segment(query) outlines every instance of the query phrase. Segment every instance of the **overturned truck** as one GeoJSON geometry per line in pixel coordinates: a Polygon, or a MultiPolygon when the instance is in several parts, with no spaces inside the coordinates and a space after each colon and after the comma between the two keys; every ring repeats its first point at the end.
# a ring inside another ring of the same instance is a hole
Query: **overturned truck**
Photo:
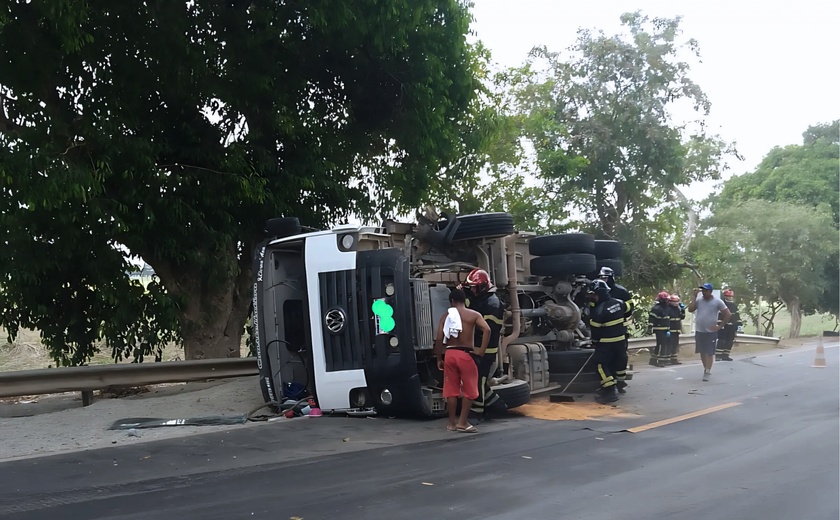
{"type": "Polygon", "coordinates": [[[545,236],[516,231],[510,214],[439,215],[428,209],[414,224],[387,220],[379,227],[342,226],[326,231],[303,232],[296,218],[271,219],[265,226],[270,238],[257,246],[254,257],[253,326],[262,392],[267,402],[281,403],[290,396],[313,395],[323,411],[431,416],[445,414],[445,400],[442,395],[443,374],[436,367],[433,348],[438,320],[448,309],[448,293],[476,267],[488,272],[506,311],[497,362],[500,370],[490,384],[510,409],[529,402],[531,392],[555,382],[565,385],[579,370],[584,369],[570,391],[593,391],[597,385],[595,374],[584,366],[591,352],[585,297],[586,286],[603,265],[620,273],[620,243],[596,240],[583,233],[545,236]]]}

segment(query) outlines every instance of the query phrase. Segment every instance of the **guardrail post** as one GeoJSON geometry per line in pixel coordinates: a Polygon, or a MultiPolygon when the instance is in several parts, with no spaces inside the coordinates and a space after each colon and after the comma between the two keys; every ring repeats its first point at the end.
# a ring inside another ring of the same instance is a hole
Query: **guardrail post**
{"type": "Polygon", "coordinates": [[[82,400],[83,408],[92,404],[93,395],[93,391],[89,390],[86,390],[81,392],[82,396],[82,400]]]}

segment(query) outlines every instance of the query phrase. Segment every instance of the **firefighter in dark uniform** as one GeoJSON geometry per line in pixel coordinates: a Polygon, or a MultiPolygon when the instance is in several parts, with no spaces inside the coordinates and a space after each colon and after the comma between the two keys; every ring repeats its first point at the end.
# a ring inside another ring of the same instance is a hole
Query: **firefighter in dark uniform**
{"type": "Polygon", "coordinates": [[[686,307],[682,304],[679,296],[675,294],[670,296],[669,304],[670,318],[669,357],[667,361],[670,365],[678,365],[682,364],[678,359],[680,347],[679,341],[682,330],[682,320],[685,320],[686,307]]]}
{"type": "MultiPolygon", "coordinates": [[[[462,285],[468,292],[468,308],[480,313],[490,328],[491,337],[484,356],[480,358],[475,358],[478,365],[479,375],[479,397],[473,401],[471,412],[482,418],[492,415],[497,415],[506,411],[507,407],[495,392],[489,386],[490,371],[497,358],[503,324],[504,309],[487,272],[480,269],[472,270],[462,285]]],[[[476,329],[475,344],[480,347],[482,339],[482,333],[476,329]]]]}
{"type": "MultiPolygon", "coordinates": [[[[607,284],[610,290],[610,297],[620,300],[626,303],[625,321],[625,328],[629,327],[629,322],[632,317],[635,306],[633,299],[633,295],[624,287],[616,283],[614,270],[608,267],[602,267],[599,273],[599,278],[607,284]]],[[[629,343],[625,342],[625,349],[623,353],[624,364],[621,368],[616,370],[615,376],[617,381],[617,388],[619,393],[627,393],[624,389],[627,385],[625,381],[628,358],[626,347],[629,343]]],[[[622,363],[618,359],[617,364],[622,363]]],[[[629,334],[625,339],[629,339],[629,334]]]]}
{"type": "Polygon", "coordinates": [[[738,310],[738,306],[734,301],[734,294],[732,290],[726,290],[723,292],[724,302],[731,314],[729,321],[719,330],[716,351],[716,361],[733,361],[730,355],[738,329],[742,324],[738,310]]]}
{"type": "Polygon", "coordinates": [[[590,315],[591,337],[595,351],[592,358],[601,379],[601,386],[596,392],[596,402],[603,404],[613,402],[619,399],[617,387],[616,373],[626,369],[627,330],[625,322],[628,304],[610,296],[610,290],[607,284],[602,280],[594,280],[588,285],[595,304],[590,315]]]}
{"type": "Polygon", "coordinates": [[[671,311],[669,303],[670,299],[670,295],[663,291],[658,294],[656,303],[650,311],[648,320],[656,339],[656,344],[652,352],[649,364],[658,367],[662,367],[666,366],[666,361],[670,359],[670,337],[671,322],[670,324],[671,311]]]}

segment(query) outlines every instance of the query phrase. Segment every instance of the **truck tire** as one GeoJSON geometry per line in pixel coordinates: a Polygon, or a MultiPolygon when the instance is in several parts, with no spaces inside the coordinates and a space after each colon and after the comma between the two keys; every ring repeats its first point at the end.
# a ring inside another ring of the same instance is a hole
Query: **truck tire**
{"type": "Polygon", "coordinates": [[[530,263],[531,274],[537,276],[559,276],[583,274],[590,273],[596,269],[596,260],[594,255],[581,253],[571,254],[534,257],[530,263]]]}
{"type": "Polygon", "coordinates": [[[520,380],[516,380],[512,382],[492,387],[493,391],[496,393],[509,409],[515,408],[523,405],[529,403],[531,398],[530,387],[527,381],[520,380]]]}
{"type": "Polygon", "coordinates": [[[267,235],[271,237],[282,238],[296,235],[301,233],[301,226],[298,218],[292,217],[285,217],[281,218],[273,218],[266,221],[264,230],[267,235]]]}
{"type": "Polygon", "coordinates": [[[592,235],[584,233],[572,233],[568,234],[563,234],[543,236],[534,238],[529,241],[529,251],[532,256],[544,256],[579,253],[595,254],[596,242],[592,235]]]}
{"type": "MultiPolygon", "coordinates": [[[[497,237],[510,235],[515,232],[514,228],[513,217],[507,213],[484,213],[467,215],[457,217],[459,226],[454,235],[452,240],[464,240],[491,237],[497,237]]],[[[440,221],[441,231],[448,225],[448,221],[440,221]]]]}
{"type": "Polygon", "coordinates": [[[622,244],[619,242],[611,240],[594,240],[594,253],[598,260],[605,259],[621,258],[622,250],[622,244]]]}
{"type": "Polygon", "coordinates": [[[584,371],[595,372],[594,364],[589,360],[594,351],[591,349],[581,349],[583,350],[565,351],[548,351],[549,374],[577,373],[586,364],[584,371]]]}

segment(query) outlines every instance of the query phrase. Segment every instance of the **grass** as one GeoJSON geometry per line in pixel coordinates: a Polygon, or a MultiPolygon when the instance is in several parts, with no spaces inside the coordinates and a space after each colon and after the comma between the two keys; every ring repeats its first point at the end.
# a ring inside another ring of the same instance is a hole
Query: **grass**
{"type": "MultiPolygon", "coordinates": [[[[834,330],[836,325],[835,318],[831,315],[827,314],[821,315],[816,313],[815,315],[805,316],[802,319],[802,324],[800,330],[800,336],[816,336],[821,335],[824,330],[834,330]]],[[[790,327],[790,314],[784,307],[776,316],[774,320],[774,327],[773,336],[785,338],[789,337],[790,327]]],[[[744,321],[744,333],[761,335],[756,329],[750,321],[749,323],[746,316],[742,314],[742,321],[744,321]]]]}
{"type": "MultiPolygon", "coordinates": [[[[16,340],[12,343],[7,342],[8,335],[4,329],[0,328],[0,372],[7,371],[39,369],[55,367],[55,362],[51,359],[47,350],[41,341],[40,335],[37,331],[27,330],[21,330],[16,340]]],[[[183,348],[171,342],[164,349],[162,361],[184,360],[183,348]]],[[[99,345],[101,350],[89,361],[88,365],[101,365],[115,363],[110,355],[110,350],[103,345],[99,345]]],[[[245,358],[248,354],[248,349],[245,345],[245,340],[243,336],[240,355],[245,358]]],[[[133,359],[121,360],[120,363],[130,363],[133,359]]],[[[154,357],[147,358],[145,362],[154,362],[154,357]]]]}

